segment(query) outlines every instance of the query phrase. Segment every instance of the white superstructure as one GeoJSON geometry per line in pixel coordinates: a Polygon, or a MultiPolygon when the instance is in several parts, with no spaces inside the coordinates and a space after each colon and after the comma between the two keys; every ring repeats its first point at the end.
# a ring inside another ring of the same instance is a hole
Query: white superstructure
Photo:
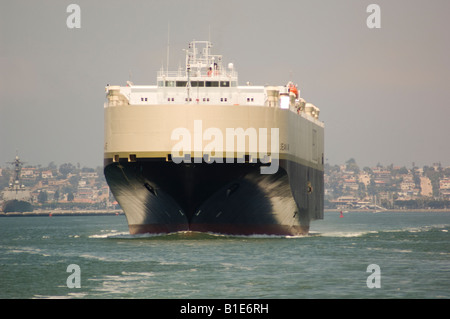
{"type": "Polygon", "coordinates": [[[108,106],[135,105],[158,105],[167,104],[177,105],[184,104],[245,106],[264,106],[288,109],[310,119],[320,125],[321,123],[317,121],[319,114],[319,109],[311,103],[306,103],[300,96],[297,86],[290,82],[285,86],[255,86],[250,84],[243,86],[238,85],[238,74],[231,62],[224,67],[222,55],[211,55],[211,43],[207,41],[192,41],[186,51],[186,67],[177,71],[160,70],[157,74],[157,85],[135,85],[128,80],[127,86],[107,86],[106,90],[109,95],[109,101],[108,106]]]}

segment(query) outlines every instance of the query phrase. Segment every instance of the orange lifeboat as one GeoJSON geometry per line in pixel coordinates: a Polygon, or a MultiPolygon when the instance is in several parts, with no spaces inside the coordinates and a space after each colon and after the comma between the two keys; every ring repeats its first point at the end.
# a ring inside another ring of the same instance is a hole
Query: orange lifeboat
{"type": "Polygon", "coordinates": [[[289,88],[289,92],[291,92],[295,94],[297,99],[298,97],[298,90],[296,86],[292,84],[290,84],[289,88]]]}

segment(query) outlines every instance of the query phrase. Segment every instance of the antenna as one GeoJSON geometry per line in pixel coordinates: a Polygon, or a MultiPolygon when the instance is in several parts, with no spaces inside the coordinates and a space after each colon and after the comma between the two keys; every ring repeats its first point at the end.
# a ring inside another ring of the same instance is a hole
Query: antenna
{"type": "Polygon", "coordinates": [[[170,43],[170,21],[168,24],[168,33],[167,50],[167,60],[166,69],[168,73],[169,70],[169,59],[170,43]]]}
{"type": "Polygon", "coordinates": [[[209,25],[209,31],[208,38],[208,42],[211,43],[211,25],[209,25]]]}

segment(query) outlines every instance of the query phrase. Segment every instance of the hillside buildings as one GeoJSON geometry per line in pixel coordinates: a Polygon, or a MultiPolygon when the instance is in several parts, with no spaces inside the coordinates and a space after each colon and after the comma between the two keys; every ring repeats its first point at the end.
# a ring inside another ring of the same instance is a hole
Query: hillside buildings
{"type": "MultiPolygon", "coordinates": [[[[342,165],[325,165],[325,208],[345,209],[356,208],[362,209],[369,208],[375,209],[392,208],[450,208],[450,167],[443,167],[439,164],[435,164],[421,168],[413,166],[412,168],[388,166],[365,167],[361,170],[355,160],[351,159],[342,165]]],[[[97,209],[116,208],[117,203],[111,193],[104,177],[102,167],[81,169],[71,164],[63,164],[58,167],[52,163],[47,167],[33,166],[23,167],[21,171],[21,182],[31,190],[33,206],[72,207],[77,207],[97,209]]],[[[0,191],[8,186],[13,175],[12,168],[2,167],[0,171],[0,191]]],[[[2,199],[0,195],[0,208],[2,199]]]]}
{"type": "Polygon", "coordinates": [[[344,209],[353,208],[435,208],[450,208],[450,167],[444,168],[439,163],[421,168],[413,166],[412,168],[388,166],[365,167],[361,170],[352,158],[343,165],[325,165],[325,206],[329,208],[340,208],[344,209]]]}
{"type": "MultiPolygon", "coordinates": [[[[23,167],[21,171],[21,182],[30,190],[32,197],[32,204],[36,207],[60,207],[99,209],[113,208],[117,204],[114,199],[104,178],[102,168],[93,169],[89,168],[80,169],[70,164],[63,164],[59,169],[54,165],[45,168],[35,167],[23,167]]],[[[0,190],[3,190],[8,184],[12,176],[12,170],[3,167],[0,177],[0,190]]],[[[2,199],[0,194],[0,210],[2,199]]]]}

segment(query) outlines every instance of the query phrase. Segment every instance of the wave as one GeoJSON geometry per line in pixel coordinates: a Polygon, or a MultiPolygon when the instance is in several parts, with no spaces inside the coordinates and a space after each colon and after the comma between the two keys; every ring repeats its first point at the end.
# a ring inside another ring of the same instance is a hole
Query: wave
{"type": "Polygon", "coordinates": [[[420,233],[434,231],[448,232],[448,228],[450,228],[450,225],[442,224],[440,225],[431,225],[404,227],[406,228],[388,230],[384,230],[384,232],[401,232],[416,233],[420,233]]]}
{"type": "Polygon", "coordinates": [[[194,234],[187,232],[153,234],[149,233],[141,234],[129,234],[128,232],[96,234],[88,236],[89,238],[100,239],[173,239],[181,239],[179,240],[188,239],[192,240],[209,239],[299,239],[315,237],[360,237],[367,234],[373,233],[377,233],[377,231],[363,231],[357,232],[353,231],[349,232],[342,231],[322,233],[320,232],[311,231],[308,235],[275,235],[263,234],[241,235],[231,235],[216,233],[198,233],[194,234]]]}
{"type": "Polygon", "coordinates": [[[362,237],[368,235],[380,234],[389,233],[406,233],[410,234],[415,233],[422,233],[436,231],[448,233],[449,225],[428,225],[424,226],[409,226],[402,228],[391,229],[369,230],[355,230],[333,231],[328,230],[323,232],[318,231],[310,232],[309,236],[326,237],[351,238],[358,237],[362,237]]]}
{"type": "Polygon", "coordinates": [[[205,233],[199,232],[184,231],[171,233],[157,233],[131,234],[128,232],[118,232],[113,230],[111,231],[101,231],[101,234],[94,234],[87,237],[91,238],[102,239],[108,238],[129,239],[155,238],[170,239],[217,239],[221,238],[225,239],[230,238],[244,238],[255,239],[278,238],[299,238],[308,237],[308,235],[291,236],[283,235],[254,234],[250,235],[233,235],[209,232],[205,233]]]}
{"type": "Polygon", "coordinates": [[[361,237],[370,234],[376,234],[380,232],[378,231],[370,230],[358,231],[351,230],[347,231],[337,231],[317,232],[310,232],[309,236],[318,237],[331,237],[344,238],[348,238],[361,237]]]}
{"type": "Polygon", "coordinates": [[[91,238],[115,238],[126,237],[131,234],[127,233],[129,232],[120,232],[112,231],[108,233],[98,234],[94,234],[87,237],[91,238]]]}
{"type": "MultiPolygon", "coordinates": [[[[411,226],[389,229],[381,229],[377,230],[369,229],[360,230],[356,229],[338,230],[332,230],[328,229],[323,231],[319,230],[310,231],[308,235],[298,235],[294,236],[288,235],[273,235],[263,234],[241,235],[230,235],[218,233],[208,232],[207,233],[186,231],[170,233],[157,233],[131,234],[127,231],[120,232],[116,230],[101,230],[100,234],[94,234],[87,237],[97,239],[154,239],[177,240],[189,240],[212,239],[237,239],[241,238],[248,239],[296,239],[320,237],[347,238],[354,238],[377,234],[386,233],[404,232],[409,233],[417,233],[433,231],[437,230],[446,233],[450,227],[450,225],[443,224],[441,225],[411,226]]],[[[72,236],[76,238],[80,236],[72,236]]]]}
{"type": "Polygon", "coordinates": [[[115,259],[107,258],[109,257],[104,257],[96,255],[86,254],[80,254],[79,257],[87,259],[95,260],[100,261],[106,261],[104,262],[111,261],[116,261],[115,259]]]}
{"type": "Polygon", "coordinates": [[[35,295],[31,298],[34,299],[64,299],[83,298],[85,297],[89,294],[85,293],[69,293],[66,295],[35,295]]]}
{"type": "Polygon", "coordinates": [[[171,234],[164,233],[156,234],[151,233],[137,234],[131,234],[128,232],[112,232],[110,233],[100,234],[96,234],[88,236],[89,238],[100,239],[145,239],[160,238],[168,236],[171,236],[171,234]]]}
{"type": "Polygon", "coordinates": [[[151,277],[155,276],[155,273],[151,272],[132,272],[122,271],[122,275],[127,276],[133,278],[141,279],[142,278],[151,277]]]}
{"type": "Polygon", "coordinates": [[[46,257],[50,257],[52,255],[51,254],[41,249],[36,248],[32,247],[21,247],[7,246],[9,247],[5,247],[9,253],[22,253],[34,255],[38,255],[46,257]]]}

